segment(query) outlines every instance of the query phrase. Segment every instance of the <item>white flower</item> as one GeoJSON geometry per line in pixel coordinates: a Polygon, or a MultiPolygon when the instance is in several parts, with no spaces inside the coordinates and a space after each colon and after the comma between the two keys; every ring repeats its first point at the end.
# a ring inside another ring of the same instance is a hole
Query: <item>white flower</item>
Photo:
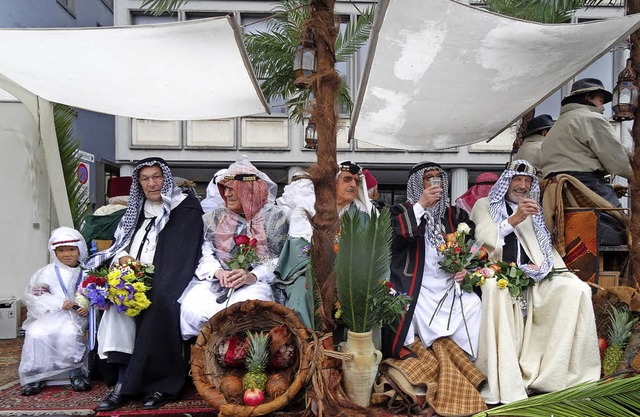
{"type": "Polygon", "coordinates": [[[75,299],[75,303],[78,305],[83,308],[89,308],[90,306],[90,302],[87,297],[77,292],[76,291],[75,299]]]}
{"type": "Polygon", "coordinates": [[[471,231],[470,227],[465,223],[463,222],[458,225],[457,230],[456,232],[459,234],[469,234],[471,231]]]}

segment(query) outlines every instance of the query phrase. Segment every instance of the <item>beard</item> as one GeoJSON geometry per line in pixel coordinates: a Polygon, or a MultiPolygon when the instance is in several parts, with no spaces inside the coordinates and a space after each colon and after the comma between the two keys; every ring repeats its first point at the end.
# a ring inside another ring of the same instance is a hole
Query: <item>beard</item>
{"type": "Polygon", "coordinates": [[[524,190],[524,194],[522,194],[522,190],[520,189],[516,189],[509,191],[506,196],[506,199],[511,202],[517,204],[524,199],[527,198],[527,190],[524,190]]]}

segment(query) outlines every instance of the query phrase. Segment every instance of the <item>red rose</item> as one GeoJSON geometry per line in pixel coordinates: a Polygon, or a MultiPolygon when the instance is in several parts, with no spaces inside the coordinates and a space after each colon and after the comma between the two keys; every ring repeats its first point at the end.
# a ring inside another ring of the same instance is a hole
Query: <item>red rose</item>
{"type": "Polygon", "coordinates": [[[456,255],[457,254],[461,253],[462,250],[460,246],[455,246],[453,251],[456,255]]]}
{"type": "Polygon", "coordinates": [[[234,241],[236,245],[245,245],[249,244],[250,240],[247,235],[239,235],[234,237],[234,241]]]}
{"type": "Polygon", "coordinates": [[[249,243],[250,246],[254,248],[256,248],[257,244],[257,240],[256,238],[252,238],[249,243]]]}
{"type": "Polygon", "coordinates": [[[392,289],[394,288],[394,284],[388,281],[384,281],[384,282],[388,289],[392,289]]]}

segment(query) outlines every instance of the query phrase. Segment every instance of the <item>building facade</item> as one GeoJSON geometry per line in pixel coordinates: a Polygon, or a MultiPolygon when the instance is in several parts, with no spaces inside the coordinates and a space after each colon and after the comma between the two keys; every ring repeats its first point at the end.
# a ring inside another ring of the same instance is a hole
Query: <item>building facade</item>
{"type": "MultiPolygon", "coordinates": [[[[294,173],[316,162],[315,150],[304,149],[304,125],[292,122],[288,117],[286,108],[279,103],[271,102],[271,113],[225,120],[195,121],[152,121],[116,117],[116,162],[123,164],[123,175],[130,171],[132,162],[153,155],[162,157],[169,162],[176,175],[195,181],[201,194],[216,170],[227,166],[242,154],[247,155],[254,164],[267,172],[269,176],[281,186],[285,185],[294,173]]],[[[516,130],[514,125],[488,143],[484,137],[472,145],[443,151],[425,152],[390,150],[348,140],[349,114],[340,114],[337,142],[338,151],[337,159],[357,162],[370,169],[378,180],[381,193],[387,204],[404,201],[407,172],[413,164],[425,160],[437,161],[450,173],[452,201],[464,192],[481,171],[500,171],[509,159],[516,130]]],[[[114,0],[114,25],[132,25],[171,22],[225,15],[232,15],[246,31],[266,30],[264,19],[272,14],[277,2],[257,0],[190,0],[175,13],[156,17],[145,13],[141,8],[141,0],[114,0]]],[[[629,53],[622,45],[612,50],[577,77],[591,76],[600,78],[608,89],[612,89],[629,53]]],[[[365,44],[348,62],[338,65],[337,69],[349,87],[352,97],[356,97],[368,50],[365,44]]],[[[354,19],[366,8],[375,6],[375,1],[359,0],[343,1],[337,0],[335,10],[343,29],[349,20],[354,19]]],[[[575,22],[621,16],[624,8],[608,6],[577,12],[573,18],[575,22]]],[[[568,92],[570,84],[553,94],[537,107],[536,114],[548,113],[556,117],[559,113],[561,97],[568,92]]],[[[606,115],[611,116],[610,104],[606,115]]]]}

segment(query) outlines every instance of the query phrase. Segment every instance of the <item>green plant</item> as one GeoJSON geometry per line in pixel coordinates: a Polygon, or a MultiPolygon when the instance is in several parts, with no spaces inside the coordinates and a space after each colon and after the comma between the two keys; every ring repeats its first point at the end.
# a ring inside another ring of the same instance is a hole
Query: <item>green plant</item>
{"type": "Polygon", "coordinates": [[[471,417],[508,416],[534,417],[567,416],[593,417],[612,416],[620,417],[625,416],[638,416],[640,412],[640,392],[638,388],[640,381],[640,375],[629,378],[623,377],[583,383],[567,389],[540,395],[517,401],[475,414],[471,417]]]}
{"type": "Polygon", "coordinates": [[[54,122],[64,177],[74,228],[80,230],[85,215],[87,214],[89,206],[89,195],[78,180],[77,172],[78,166],[81,160],[78,152],[80,143],[78,138],[76,137],[73,122],[77,113],[73,108],[59,104],[54,104],[54,122]]]}
{"type": "Polygon", "coordinates": [[[347,213],[342,217],[338,251],[336,261],[337,281],[336,281],[339,305],[340,317],[351,332],[363,333],[370,331],[375,324],[390,324],[402,315],[409,300],[406,296],[395,292],[386,282],[385,278],[389,276],[391,229],[389,208],[385,208],[379,215],[373,210],[369,218],[365,213],[357,211],[353,214],[347,213]]]}

